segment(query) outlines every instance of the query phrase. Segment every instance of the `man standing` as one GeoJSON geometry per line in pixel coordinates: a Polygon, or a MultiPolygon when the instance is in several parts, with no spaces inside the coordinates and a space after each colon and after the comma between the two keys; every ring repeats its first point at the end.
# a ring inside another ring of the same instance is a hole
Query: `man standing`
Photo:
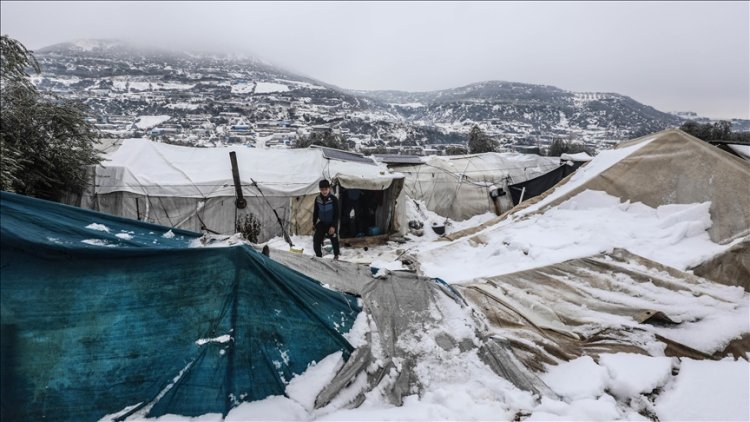
{"type": "Polygon", "coordinates": [[[338,199],[331,193],[330,184],[326,179],[319,182],[320,195],[316,196],[313,214],[313,222],[315,231],[313,238],[313,247],[317,257],[322,257],[322,253],[321,249],[324,237],[329,237],[333,247],[334,259],[338,261],[340,252],[339,247],[339,242],[336,230],[338,223],[338,216],[339,212],[338,203],[338,199]]]}

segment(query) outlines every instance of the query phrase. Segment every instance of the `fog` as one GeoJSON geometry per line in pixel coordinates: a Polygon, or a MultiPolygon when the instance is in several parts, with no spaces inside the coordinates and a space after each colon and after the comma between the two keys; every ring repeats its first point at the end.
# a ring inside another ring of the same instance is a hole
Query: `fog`
{"type": "Polygon", "coordinates": [[[1,31],[33,49],[77,39],[108,38],[175,49],[209,50],[253,54],[276,65],[331,84],[350,89],[423,91],[452,88],[487,79],[550,85],[573,91],[619,92],[662,111],[693,111],[711,118],[750,118],[750,2],[501,2],[497,3],[403,2],[269,2],[1,2],[1,31]]]}

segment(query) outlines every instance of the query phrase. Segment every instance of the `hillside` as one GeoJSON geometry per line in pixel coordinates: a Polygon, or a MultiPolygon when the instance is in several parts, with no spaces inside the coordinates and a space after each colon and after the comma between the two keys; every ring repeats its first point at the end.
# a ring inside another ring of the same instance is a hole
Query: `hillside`
{"type": "Polygon", "coordinates": [[[332,132],[362,151],[387,148],[391,152],[422,153],[441,148],[446,144],[463,144],[472,125],[476,124],[508,149],[521,145],[547,145],[556,138],[581,142],[596,148],[606,148],[620,140],[679,125],[683,120],[616,93],[577,93],[550,86],[498,81],[481,82],[457,88],[427,92],[376,91],[350,91],[284,70],[251,56],[205,54],[136,47],[117,40],[84,40],[51,46],[35,52],[44,72],[33,79],[39,88],[84,101],[92,107],[92,118],[111,136],[133,136],[133,122],[140,116],[170,115],[171,119],[164,126],[154,128],[144,135],[158,136],[177,143],[215,145],[225,143],[243,143],[256,146],[289,145],[313,132],[332,132]]]}

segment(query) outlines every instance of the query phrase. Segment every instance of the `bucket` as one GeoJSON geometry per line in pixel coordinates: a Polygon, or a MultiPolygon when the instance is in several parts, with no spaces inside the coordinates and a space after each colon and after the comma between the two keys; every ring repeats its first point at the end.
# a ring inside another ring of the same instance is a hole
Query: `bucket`
{"type": "Polygon", "coordinates": [[[436,223],[435,222],[432,226],[432,230],[438,235],[442,235],[441,236],[445,234],[445,226],[443,225],[439,225],[436,223]]]}
{"type": "Polygon", "coordinates": [[[381,234],[380,229],[380,228],[376,226],[372,226],[367,229],[368,236],[376,236],[381,234]]]}

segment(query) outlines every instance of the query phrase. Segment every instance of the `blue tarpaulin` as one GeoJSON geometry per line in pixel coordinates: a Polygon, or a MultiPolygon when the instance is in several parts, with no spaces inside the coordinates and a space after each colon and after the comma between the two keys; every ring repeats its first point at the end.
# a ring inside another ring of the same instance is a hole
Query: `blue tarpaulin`
{"type": "Polygon", "coordinates": [[[0,196],[1,253],[0,272],[2,347],[2,420],[94,420],[126,409],[153,417],[169,414],[190,416],[227,412],[238,403],[283,394],[287,382],[311,363],[340,350],[346,359],[353,349],[340,334],[349,330],[361,308],[355,296],[325,289],[321,284],[246,247],[192,248],[188,244],[201,235],[3,192],[0,196]]]}

